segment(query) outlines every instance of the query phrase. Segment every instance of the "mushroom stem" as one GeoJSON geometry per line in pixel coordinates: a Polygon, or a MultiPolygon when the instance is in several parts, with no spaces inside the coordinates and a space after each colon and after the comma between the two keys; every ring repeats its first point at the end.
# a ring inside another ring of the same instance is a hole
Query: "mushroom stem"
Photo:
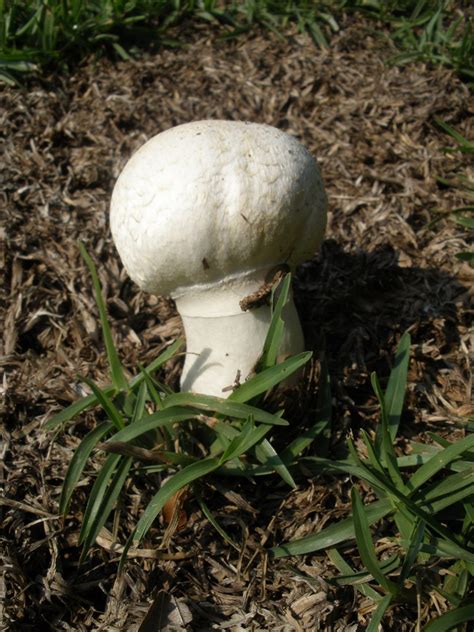
{"type": "MultiPolygon", "coordinates": [[[[204,393],[221,397],[227,397],[238,378],[242,382],[252,373],[261,354],[272,316],[271,307],[267,305],[252,308],[244,312],[239,305],[240,300],[256,291],[255,280],[213,290],[207,289],[175,298],[176,304],[183,321],[187,344],[187,352],[181,379],[181,390],[204,393]]],[[[296,354],[304,350],[304,340],[298,315],[291,294],[282,314],[285,321],[285,331],[280,350],[280,356],[296,354]]]]}

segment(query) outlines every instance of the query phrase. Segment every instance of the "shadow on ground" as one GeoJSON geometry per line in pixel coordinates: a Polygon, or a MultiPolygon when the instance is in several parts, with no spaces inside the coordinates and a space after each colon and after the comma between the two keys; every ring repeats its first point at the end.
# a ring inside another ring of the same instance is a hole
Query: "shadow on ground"
{"type": "MultiPolygon", "coordinates": [[[[334,240],[324,242],[319,258],[300,267],[295,278],[295,300],[300,313],[308,349],[312,349],[318,358],[324,350],[337,401],[336,406],[342,405],[341,415],[351,413],[350,427],[353,432],[364,423],[364,410],[371,410],[370,373],[375,370],[384,386],[388,378],[398,340],[405,331],[409,331],[412,337],[411,376],[418,393],[429,397],[444,368],[448,368],[450,356],[459,354],[460,340],[459,330],[468,325],[467,307],[470,291],[450,274],[433,268],[401,267],[398,253],[388,244],[369,252],[361,250],[349,253],[334,240]]],[[[405,425],[402,430],[411,435],[416,430],[405,425]]],[[[413,414],[408,412],[405,417],[413,420],[413,414]]],[[[417,425],[416,433],[422,429],[417,425]]]]}

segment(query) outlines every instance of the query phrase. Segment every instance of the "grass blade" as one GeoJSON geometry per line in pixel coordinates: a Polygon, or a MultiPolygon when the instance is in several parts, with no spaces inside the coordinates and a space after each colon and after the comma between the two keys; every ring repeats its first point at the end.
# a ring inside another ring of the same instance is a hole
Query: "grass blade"
{"type": "Polygon", "coordinates": [[[81,560],[84,559],[88,551],[95,541],[100,531],[105,524],[113,508],[124,485],[133,460],[130,456],[121,460],[116,470],[113,478],[104,495],[93,520],[83,540],[83,549],[81,553],[81,560]]]}
{"type": "MultiPolygon", "coordinates": [[[[149,375],[157,371],[164,364],[178,353],[178,351],[184,347],[185,341],[183,338],[179,338],[170,345],[153,360],[144,370],[149,375]]],[[[144,379],[144,375],[141,373],[131,380],[130,387],[134,387],[140,384],[144,379]]]]}
{"type": "Polygon", "coordinates": [[[450,506],[469,496],[474,496],[474,468],[472,464],[470,469],[461,471],[451,475],[438,482],[429,489],[423,489],[416,493],[416,501],[422,504],[434,514],[436,514],[450,506]]]}
{"type": "Polygon", "coordinates": [[[470,252],[471,251],[466,251],[464,252],[460,252],[455,255],[457,259],[471,263],[474,263],[474,251],[470,252]]]}
{"type": "MultiPolygon", "coordinates": [[[[423,509],[415,502],[410,497],[405,495],[392,484],[388,481],[379,480],[378,487],[385,493],[402,502],[408,511],[418,518],[422,520],[436,533],[449,543],[450,548],[454,557],[470,560],[474,557],[474,553],[464,547],[454,534],[433,516],[431,511],[427,511],[423,509]]],[[[364,479],[370,482],[371,475],[369,471],[368,475],[364,474],[364,479]]],[[[377,479],[378,475],[374,472],[373,477],[377,479]]],[[[371,482],[375,487],[378,486],[371,482]]]]}
{"type": "Polygon", "coordinates": [[[90,387],[94,394],[98,402],[102,407],[110,419],[117,429],[122,429],[125,425],[124,421],[120,413],[117,408],[114,404],[105,393],[96,385],[90,380],[86,378],[82,378],[85,383],[90,387]]]}
{"type": "Polygon", "coordinates": [[[374,579],[389,593],[394,596],[398,593],[398,586],[384,575],[379,566],[370,532],[369,525],[362,501],[356,489],[354,487],[351,492],[353,515],[354,529],[359,553],[362,561],[374,579]]]}
{"type": "Polygon", "coordinates": [[[474,143],[465,138],[465,137],[452,127],[444,121],[435,116],[435,121],[438,126],[455,140],[458,145],[457,149],[462,152],[470,153],[474,152],[474,143]]]}
{"type": "Polygon", "coordinates": [[[473,229],[474,231],[474,218],[466,217],[459,217],[455,218],[456,223],[466,228],[473,229]]]}
{"type": "Polygon", "coordinates": [[[148,393],[146,381],[141,383],[138,391],[138,395],[136,399],[132,417],[131,422],[133,424],[142,419],[145,409],[148,393]]]}
{"type": "Polygon", "coordinates": [[[326,38],[322,30],[316,21],[309,21],[306,23],[306,27],[309,33],[312,40],[319,48],[324,49],[329,47],[328,43],[326,38]]]}
{"type": "Polygon", "coordinates": [[[282,459],[273,447],[269,440],[265,439],[256,447],[256,456],[263,465],[272,468],[283,480],[287,484],[293,489],[297,488],[294,480],[282,459]]]}
{"type": "Polygon", "coordinates": [[[282,451],[281,456],[282,461],[286,463],[290,463],[296,459],[316,438],[321,436],[327,427],[327,419],[323,419],[318,421],[312,426],[295,439],[282,451]]]}
{"type": "Polygon", "coordinates": [[[59,512],[64,515],[67,514],[74,489],[82,473],[88,459],[92,451],[99,441],[109,432],[115,427],[111,422],[103,422],[86,435],[80,444],[76,449],[70,463],[63,483],[59,505],[59,512]]]}
{"type": "MultiPolygon", "coordinates": [[[[329,549],[326,553],[330,560],[343,575],[348,576],[356,576],[357,574],[336,549],[329,549]]],[[[377,602],[380,598],[380,594],[373,589],[368,583],[353,583],[352,587],[366,597],[367,597],[377,602]]],[[[340,577],[336,577],[331,580],[339,584],[340,577]]],[[[365,574],[366,578],[367,574],[365,574]]]]}
{"type": "Polygon", "coordinates": [[[450,541],[443,538],[437,538],[431,537],[426,549],[428,551],[430,547],[434,547],[434,554],[443,557],[448,557],[454,559],[458,559],[470,564],[474,564],[474,553],[461,549],[450,541]]]}
{"type": "MultiPolygon", "coordinates": [[[[383,495],[394,493],[393,490],[397,491],[394,497],[398,498],[400,497],[404,498],[403,494],[396,488],[395,488],[391,479],[383,468],[381,470],[372,468],[367,463],[367,461],[362,461],[359,457],[351,439],[349,438],[347,442],[351,459],[357,466],[360,473],[359,477],[372,485],[376,490],[380,490],[383,495]]],[[[377,458],[374,452],[375,460],[377,458]]]]}
{"type": "Polygon", "coordinates": [[[230,400],[212,396],[189,393],[177,393],[167,397],[163,402],[164,409],[176,406],[189,406],[199,410],[221,414],[231,418],[242,419],[246,419],[251,415],[256,422],[272,425],[288,426],[288,422],[277,415],[272,414],[255,407],[230,400]]]}
{"type": "Polygon", "coordinates": [[[260,441],[271,427],[262,425],[256,428],[253,427],[253,420],[249,419],[245,432],[241,433],[236,442],[232,441],[226,453],[219,459],[211,457],[206,458],[187,466],[165,482],[149,504],[130,537],[124,549],[120,565],[122,567],[128,550],[132,544],[141,541],[168,499],[181,488],[221,467],[227,460],[231,460],[243,454],[260,441]]]}
{"type": "Polygon", "coordinates": [[[474,604],[471,604],[451,611],[443,615],[432,621],[424,628],[424,632],[446,632],[456,626],[470,621],[474,621],[474,604]]]}
{"type": "MultiPolygon", "coordinates": [[[[58,426],[70,420],[88,408],[97,404],[97,398],[94,393],[93,393],[74,402],[70,405],[56,414],[49,420],[45,424],[45,430],[53,430],[58,426]]],[[[108,386],[102,389],[102,392],[108,396],[115,394],[115,390],[113,386],[108,386]]]]}
{"type": "Polygon", "coordinates": [[[159,393],[156,388],[154,383],[150,375],[145,370],[140,364],[139,366],[140,370],[144,378],[150,396],[157,409],[160,410],[163,408],[163,401],[159,393]]]}
{"type": "Polygon", "coordinates": [[[310,360],[313,352],[304,352],[287,359],[281,363],[273,367],[264,370],[242,384],[234,391],[230,395],[227,400],[244,403],[253,399],[259,395],[268,391],[272,388],[286,379],[310,360]]]}
{"type": "Polygon", "coordinates": [[[363,429],[361,432],[361,437],[366,447],[368,456],[368,463],[379,475],[384,476],[387,474],[378,456],[375,452],[375,449],[366,432],[363,429]]]}
{"type": "MultiPolygon", "coordinates": [[[[462,559],[470,559],[474,554],[462,545],[449,529],[448,529],[434,517],[431,512],[425,510],[401,491],[389,480],[378,472],[370,469],[360,460],[350,439],[348,439],[348,446],[352,457],[359,467],[362,472],[359,476],[371,484],[375,489],[379,489],[384,495],[388,495],[392,497],[394,503],[399,504],[397,501],[401,501],[407,510],[420,519],[425,521],[430,528],[448,542],[455,557],[462,559]]],[[[432,458],[437,458],[437,454],[432,458]]]]}
{"type": "Polygon", "coordinates": [[[93,528],[93,525],[99,511],[110,480],[123,456],[111,453],[107,458],[98,475],[95,481],[89,496],[83,519],[82,526],[79,537],[79,544],[81,544],[87,539],[89,531],[93,528]]]}
{"type": "MultiPolygon", "coordinates": [[[[385,397],[382,391],[375,371],[371,376],[372,385],[380,404],[381,410],[381,422],[378,427],[374,449],[374,454],[380,455],[380,461],[385,464],[391,479],[398,489],[405,491],[405,486],[397,465],[396,455],[394,450],[389,428],[389,419],[385,397]]],[[[366,444],[370,451],[370,442],[367,438],[366,444]]]]}
{"type": "Polygon", "coordinates": [[[244,425],[241,432],[236,437],[232,439],[220,458],[219,459],[219,465],[223,465],[226,461],[231,461],[246,452],[262,439],[265,435],[270,430],[270,426],[260,425],[259,427],[255,427],[253,420],[251,416],[244,425]]]}
{"type": "Polygon", "coordinates": [[[299,463],[313,475],[320,475],[324,473],[338,473],[342,472],[360,478],[364,478],[365,474],[365,470],[357,464],[348,459],[344,460],[335,460],[318,457],[302,457],[299,463]]]}
{"type": "Polygon", "coordinates": [[[117,391],[128,389],[128,384],[125,378],[122,366],[119,360],[117,352],[114,344],[108,319],[106,306],[103,297],[100,283],[95,264],[85,248],[84,244],[80,242],[79,247],[82,256],[85,261],[91,276],[94,289],[96,302],[98,307],[103,336],[110,369],[112,383],[117,391]]]}
{"type": "MultiPolygon", "coordinates": [[[[328,548],[333,547],[338,544],[355,538],[355,534],[353,516],[350,517],[330,526],[315,534],[274,547],[268,551],[272,557],[277,558],[293,555],[299,555],[309,553],[328,548]]],[[[383,499],[363,507],[368,526],[383,518],[395,510],[389,499],[383,499]]]]}
{"type": "Polygon", "coordinates": [[[410,335],[407,331],[401,338],[396,351],[394,362],[394,366],[391,372],[384,398],[388,424],[388,429],[392,442],[395,440],[398,430],[404,403],[410,354],[411,339],[410,335]]]}
{"type": "Polygon", "coordinates": [[[284,321],[282,317],[282,313],[288,299],[291,283],[291,275],[289,272],[284,278],[272,291],[272,317],[271,321],[264,344],[262,354],[258,362],[258,367],[257,372],[274,366],[276,363],[284,332],[284,321]],[[278,292],[278,298],[275,305],[275,298],[278,292]]]}
{"type": "Polygon", "coordinates": [[[159,411],[142,419],[139,424],[131,424],[121,430],[110,438],[108,442],[129,442],[141,435],[155,429],[171,424],[192,419],[194,417],[198,416],[200,411],[184,408],[175,407],[168,409],[159,411]]]}
{"type": "Polygon", "coordinates": [[[474,433],[455,443],[433,455],[428,462],[421,466],[411,477],[406,484],[407,488],[413,492],[440,471],[449,465],[452,461],[456,459],[465,452],[474,448],[474,433]]]}
{"type": "Polygon", "coordinates": [[[225,541],[237,551],[240,553],[241,551],[241,547],[237,545],[219,523],[215,517],[212,513],[207,505],[201,497],[197,494],[197,499],[201,509],[203,513],[213,527],[225,541]]]}
{"type": "MultiPolygon", "coordinates": [[[[45,429],[52,430],[58,426],[70,420],[88,408],[97,404],[97,398],[93,393],[78,400],[56,414],[49,420],[45,424],[45,429]]],[[[184,345],[184,339],[178,339],[163,352],[144,369],[148,376],[159,368],[179,351],[184,345]]],[[[129,384],[130,389],[139,386],[145,378],[142,372],[131,380],[129,384]]],[[[101,389],[104,394],[113,398],[117,392],[113,385],[107,385],[101,389]]]]}
{"type": "Polygon", "coordinates": [[[212,458],[206,458],[190,465],[184,468],[165,482],[149,503],[132,533],[129,538],[124,548],[119,566],[119,570],[121,570],[126,559],[127,552],[131,546],[140,542],[146,534],[167,501],[182,488],[196,480],[209,474],[218,468],[220,463],[218,459],[212,458]]]}
{"type": "Polygon", "coordinates": [[[389,594],[384,597],[378,601],[377,607],[366,629],[366,632],[379,632],[382,619],[384,615],[391,603],[393,595],[389,594]]]}
{"type": "MultiPolygon", "coordinates": [[[[353,586],[366,585],[367,582],[373,580],[372,575],[365,569],[361,571],[354,571],[347,565],[349,572],[336,577],[331,580],[334,583],[338,585],[348,585],[353,586]]],[[[400,558],[397,554],[380,562],[380,568],[385,573],[391,573],[398,569],[400,565],[400,558]]],[[[380,600],[380,594],[375,591],[375,601],[380,600]]],[[[332,551],[336,551],[336,549],[332,549],[332,551]]]]}
{"type": "Polygon", "coordinates": [[[409,544],[407,552],[405,556],[399,578],[399,585],[403,586],[404,581],[408,578],[412,568],[415,563],[422,546],[424,538],[426,525],[424,521],[418,520],[409,540],[409,544]]]}
{"type": "MultiPolygon", "coordinates": [[[[425,540],[429,539],[420,545],[420,553],[425,554],[429,557],[436,557],[444,559],[448,559],[461,560],[468,564],[474,564],[474,554],[460,549],[447,540],[430,536],[426,536],[425,540]]],[[[410,540],[399,539],[398,544],[406,549],[408,549],[410,545],[410,540]]]]}
{"type": "Polygon", "coordinates": [[[460,606],[470,586],[470,579],[469,574],[463,561],[458,560],[448,569],[449,573],[445,578],[443,585],[443,591],[449,601],[456,607],[460,606]]]}
{"type": "Polygon", "coordinates": [[[394,515],[394,520],[400,534],[401,538],[410,539],[414,530],[417,521],[406,507],[402,504],[398,504],[398,508],[394,515]]]}
{"type": "Polygon", "coordinates": [[[287,463],[292,461],[299,455],[318,437],[318,453],[326,457],[331,430],[332,403],[330,381],[326,362],[324,362],[322,368],[316,415],[317,420],[315,424],[290,443],[281,454],[281,460],[287,463]]]}

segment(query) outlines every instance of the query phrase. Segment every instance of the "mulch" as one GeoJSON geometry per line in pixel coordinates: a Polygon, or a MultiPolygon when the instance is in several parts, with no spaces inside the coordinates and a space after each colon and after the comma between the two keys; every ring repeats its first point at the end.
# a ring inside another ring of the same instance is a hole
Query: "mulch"
{"type": "MultiPolygon", "coordinates": [[[[472,413],[472,268],[455,257],[467,247],[467,231],[455,223],[450,211],[470,202],[459,176],[473,177],[473,163],[464,155],[443,151],[452,141],[435,125],[437,116],[471,139],[474,104],[467,88],[452,71],[419,63],[402,68],[387,63],[395,52],[386,33],[360,18],[347,18],[329,50],[317,50],[306,36],[291,31],[285,40],[266,32],[220,41],[213,30],[195,29],[181,35],[187,45],[126,62],[92,59],[68,76],[51,75],[18,88],[1,89],[3,239],[3,397],[0,462],[0,554],[0,628],[6,630],[137,630],[151,604],[167,618],[167,628],[141,627],[145,630],[359,630],[369,621],[373,605],[349,588],[331,586],[325,579],[338,573],[323,553],[271,562],[263,548],[312,533],[349,512],[352,481],[347,478],[301,478],[298,490],[290,491],[273,480],[267,484],[212,479],[201,489],[209,506],[238,544],[238,551],[219,537],[192,498],[186,500],[187,525],[172,535],[163,556],[156,547],[166,529],[158,521],[145,540],[141,556],[131,560],[119,578],[112,534],[105,532],[85,563],[79,567],[77,540],[84,503],[101,458],[91,462],[64,523],[57,514],[61,482],[75,446],[96,421],[94,412],[80,417],[57,435],[45,432],[43,422],[86,391],[79,374],[106,384],[107,366],[90,279],[76,244],[81,239],[97,264],[120,357],[128,369],[147,363],[182,330],[172,301],[140,292],[124,273],[112,243],[108,223],[108,206],[114,181],[132,152],[151,136],[176,124],[209,117],[267,122],[296,136],[314,153],[321,167],[331,207],[327,236],[320,253],[299,268],[294,287],[309,350],[315,350],[313,365],[301,386],[287,394],[288,417],[297,425],[314,415],[321,356],[327,358],[333,394],[333,454],[341,454],[346,436],[375,428],[379,413],[369,382],[373,370],[385,385],[398,339],[407,329],[412,337],[408,392],[398,449],[409,450],[408,439],[429,441],[429,430],[452,439],[463,435],[458,423],[472,413]]],[[[112,529],[122,544],[159,480],[131,480],[112,529]]],[[[426,595],[419,614],[405,605],[393,609],[384,629],[401,632],[449,607],[439,596],[426,595]]],[[[181,359],[170,361],[160,377],[177,388],[181,359]]],[[[345,554],[357,565],[356,547],[346,547],[345,554]]]]}

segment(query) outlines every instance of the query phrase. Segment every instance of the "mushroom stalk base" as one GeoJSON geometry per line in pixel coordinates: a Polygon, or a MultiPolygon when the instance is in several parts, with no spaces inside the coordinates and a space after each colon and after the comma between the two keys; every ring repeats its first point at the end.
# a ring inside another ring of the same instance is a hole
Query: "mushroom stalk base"
{"type": "MultiPolygon", "coordinates": [[[[235,384],[244,382],[247,377],[251,375],[261,354],[271,320],[271,307],[266,305],[243,312],[239,305],[240,299],[252,292],[256,288],[239,288],[238,292],[235,287],[231,289],[219,289],[218,309],[223,314],[216,313],[216,303],[208,292],[200,293],[175,299],[176,304],[184,325],[187,345],[187,351],[181,379],[181,390],[218,396],[227,398],[235,384]]],[[[284,335],[280,350],[280,356],[292,355],[304,351],[304,340],[299,318],[291,295],[283,312],[285,324],[284,335]]]]}

